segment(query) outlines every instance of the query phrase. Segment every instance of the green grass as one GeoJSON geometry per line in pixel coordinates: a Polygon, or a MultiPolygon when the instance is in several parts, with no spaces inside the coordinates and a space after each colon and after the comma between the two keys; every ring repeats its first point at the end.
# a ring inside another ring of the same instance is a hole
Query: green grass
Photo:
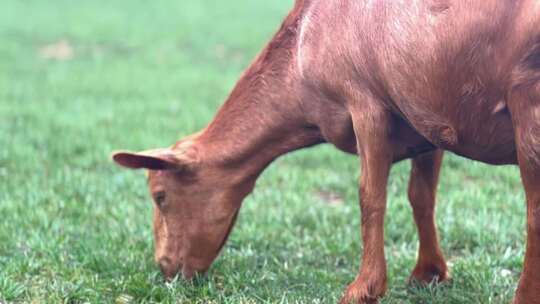
{"type": "MultiPolygon", "coordinates": [[[[192,283],[164,283],[153,261],[151,210],[143,173],[122,170],[109,161],[110,152],[115,149],[142,149],[165,146],[199,129],[209,122],[244,68],[269,39],[293,1],[204,0],[162,1],[36,1],[2,0],[0,16],[0,302],[29,303],[335,303],[348,283],[354,278],[360,262],[359,213],[357,199],[358,161],[326,145],[280,158],[263,174],[253,195],[246,199],[238,222],[225,249],[207,276],[192,283]],[[320,196],[321,191],[340,197],[344,203],[330,204],[320,196]],[[63,56],[49,47],[62,41],[67,51],[63,56]]],[[[389,266],[389,292],[381,303],[508,303],[511,299],[521,270],[524,246],[525,210],[524,197],[516,167],[490,167],[450,155],[445,159],[439,191],[438,219],[443,249],[451,265],[452,285],[411,288],[405,284],[416,258],[417,238],[406,196],[409,165],[406,161],[394,167],[389,188],[389,205],[386,221],[386,249],[389,266]]]]}

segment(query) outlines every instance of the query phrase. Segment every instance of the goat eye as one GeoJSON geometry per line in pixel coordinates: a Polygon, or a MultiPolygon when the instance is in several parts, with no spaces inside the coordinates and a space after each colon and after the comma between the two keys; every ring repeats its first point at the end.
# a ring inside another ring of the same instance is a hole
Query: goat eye
{"type": "Polygon", "coordinates": [[[158,207],[162,207],[165,201],[165,193],[163,192],[159,192],[155,194],[154,195],[154,200],[158,207]]]}

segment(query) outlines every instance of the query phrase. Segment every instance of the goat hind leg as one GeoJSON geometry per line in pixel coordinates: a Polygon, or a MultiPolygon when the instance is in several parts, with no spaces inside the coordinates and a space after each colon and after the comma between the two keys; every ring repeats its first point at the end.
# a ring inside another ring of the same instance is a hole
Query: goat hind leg
{"type": "Polygon", "coordinates": [[[412,163],[408,194],[419,236],[419,250],[417,263],[412,273],[409,281],[425,284],[433,282],[441,282],[447,280],[449,277],[446,263],[439,244],[435,220],[435,213],[436,193],[439,175],[443,154],[443,150],[435,150],[435,151],[420,155],[412,159],[412,163]]]}

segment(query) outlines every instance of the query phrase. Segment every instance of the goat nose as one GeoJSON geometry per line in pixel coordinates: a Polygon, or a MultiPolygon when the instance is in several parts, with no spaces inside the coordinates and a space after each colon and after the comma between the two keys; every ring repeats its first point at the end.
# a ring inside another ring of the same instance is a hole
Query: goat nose
{"type": "Polygon", "coordinates": [[[168,269],[170,266],[172,264],[170,259],[166,257],[162,257],[158,259],[158,263],[159,267],[163,270],[162,271],[165,269],[168,269]]]}
{"type": "Polygon", "coordinates": [[[161,257],[163,258],[159,258],[158,263],[160,269],[163,274],[167,279],[171,279],[176,275],[178,271],[178,267],[174,265],[174,264],[170,258],[166,257],[161,257]]]}

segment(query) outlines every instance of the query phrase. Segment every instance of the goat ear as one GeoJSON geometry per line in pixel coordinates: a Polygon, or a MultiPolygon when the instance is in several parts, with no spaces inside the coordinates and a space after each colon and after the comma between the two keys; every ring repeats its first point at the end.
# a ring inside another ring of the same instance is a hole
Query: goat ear
{"type": "Polygon", "coordinates": [[[166,170],[178,170],[183,168],[184,166],[171,149],[156,149],[158,150],[153,150],[135,153],[121,151],[113,153],[112,157],[115,162],[121,166],[132,169],[166,170]]]}

